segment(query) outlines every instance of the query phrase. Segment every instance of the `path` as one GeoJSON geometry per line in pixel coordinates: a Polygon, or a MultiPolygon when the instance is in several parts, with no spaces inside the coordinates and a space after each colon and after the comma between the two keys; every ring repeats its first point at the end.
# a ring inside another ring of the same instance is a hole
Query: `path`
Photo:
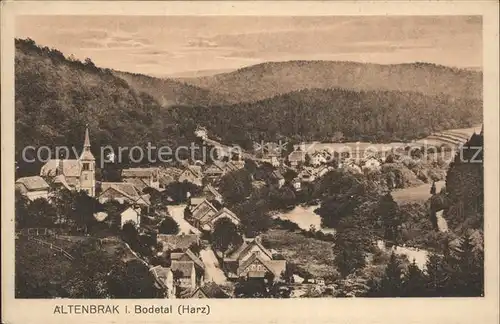
{"type": "Polygon", "coordinates": [[[446,219],[443,216],[443,210],[441,210],[437,212],[436,211],[437,225],[440,232],[446,232],[448,231],[448,227],[446,219]]]}
{"type": "Polygon", "coordinates": [[[224,284],[227,280],[225,275],[223,271],[219,268],[219,263],[213,251],[209,246],[200,251],[200,256],[202,260],[205,265],[205,281],[213,281],[217,284],[224,284]]]}
{"type": "Polygon", "coordinates": [[[192,233],[197,234],[201,234],[201,232],[190,224],[184,219],[184,210],[186,206],[185,204],[180,204],[182,205],[171,205],[167,206],[168,211],[172,218],[178,223],[179,227],[179,234],[190,234],[192,233]]]}
{"type": "MultiPolygon", "coordinates": [[[[404,203],[408,203],[421,201],[423,202],[428,200],[432,196],[430,191],[432,184],[424,184],[419,186],[401,189],[396,189],[391,192],[394,200],[399,204],[404,203]]],[[[439,193],[441,189],[445,186],[445,181],[437,181],[436,184],[436,192],[439,193]]]]}

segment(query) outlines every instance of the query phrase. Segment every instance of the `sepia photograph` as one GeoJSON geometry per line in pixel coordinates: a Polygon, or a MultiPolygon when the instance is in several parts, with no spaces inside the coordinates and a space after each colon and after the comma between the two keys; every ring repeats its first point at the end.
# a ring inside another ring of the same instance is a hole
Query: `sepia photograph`
{"type": "Polygon", "coordinates": [[[15,25],[15,298],[171,298],[462,297],[484,297],[484,155],[482,47],[482,16],[242,16],[19,16],[15,25]]]}
{"type": "Polygon", "coordinates": [[[2,50],[2,300],[2,323],[170,322],[187,323],[386,323],[406,321],[413,323],[498,323],[498,103],[498,3],[444,2],[401,3],[392,7],[366,3],[300,2],[64,2],[1,3],[2,50]]]}

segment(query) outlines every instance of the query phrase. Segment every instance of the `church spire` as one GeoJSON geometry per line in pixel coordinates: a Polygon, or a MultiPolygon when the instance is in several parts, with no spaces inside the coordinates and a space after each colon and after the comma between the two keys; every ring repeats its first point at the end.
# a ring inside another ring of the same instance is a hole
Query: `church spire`
{"type": "Polygon", "coordinates": [[[86,126],[84,143],[83,145],[83,149],[82,153],[80,157],[80,160],[89,160],[94,161],[95,159],[92,153],[91,154],[91,149],[89,133],[88,124],[86,126]]]}
{"type": "Polygon", "coordinates": [[[90,148],[91,145],[90,144],[89,133],[88,124],[86,124],[85,136],[84,143],[84,148],[90,148]]]}

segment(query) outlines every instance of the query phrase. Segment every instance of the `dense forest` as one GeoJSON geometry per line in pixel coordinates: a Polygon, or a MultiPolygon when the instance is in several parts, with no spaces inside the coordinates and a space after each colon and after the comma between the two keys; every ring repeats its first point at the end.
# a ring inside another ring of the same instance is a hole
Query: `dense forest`
{"type": "Polygon", "coordinates": [[[346,141],[375,141],[384,142],[413,139],[426,136],[433,132],[451,128],[468,127],[481,121],[482,117],[482,102],[475,99],[460,99],[444,95],[436,96],[427,96],[414,92],[384,91],[356,91],[340,89],[306,89],[255,102],[213,107],[176,107],[170,108],[182,116],[184,120],[196,120],[206,126],[225,141],[230,143],[242,139],[273,141],[279,139],[313,141],[311,140],[330,141],[337,132],[341,132],[346,141]]]}
{"type": "Polygon", "coordinates": [[[242,68],[237,71],[196,78],[187,78],[182,81],[225,95],[235,102],[251,102],[298,90],[316,88],[323,89],[340,88],[361,91],[365,90],[410,91],[418,92],[427,95],[447,95],[459,97],[482,99],[482,73],[427,63],[416,63],[385,65],[365,63],[330,61],[290,61],[286,62],[268,62],[242,68]]]}

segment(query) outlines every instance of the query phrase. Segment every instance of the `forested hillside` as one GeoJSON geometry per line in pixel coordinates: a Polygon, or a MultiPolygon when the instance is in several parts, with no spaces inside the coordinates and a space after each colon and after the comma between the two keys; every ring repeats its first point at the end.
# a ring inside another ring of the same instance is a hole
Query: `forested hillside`
{"type": "MultiPolygon", "coordinates": [[[[74,146],[80,151],[83,140],[85,124],[89,125],[94,155],[99,159],[99,146],[109,145],[130,147],[136,145],[144,146],[149,141],[157,145],[164,144],[177,145],[179,140],[188,141],[192,133],[184,134],[176,120],[168,114],[154,98],[129,86],[126,81],[116,76],[109,70],[96,67],[89,58],[83,62],[64,56],[59,50],[39,47],[32,40],[16,40],[15,75],[15,94],[16,160],[20,161],[20,154],[27,145],[38,147],[44,145],[52,147],[57,145],[74,146]]],[[[39,170],[39,166],[30,164],[35,170],[39,170]]]]}
{"type": "Polygon", "coordinates": [[[290,61],[288,62],[268,62],[243,68],[233,72],[197,78],[183,79],[189,83],[228,96],[236,102],[248,102],[267,98],[297,90],[315,88],[323,89],[338,88],[357,90],[383,90],[414,91],[429,95],[435,95],[444,94],[459,97],[482,99],[482,72],[452,68],[426,63],[420,63],[385,65],[350,62],[322,61],[290,61]]]}
{"type": "Polygon", "coordinates": [[[226,141],[230,142],[245,139],[274,141],[280,138],[287,139],[329,141],[336,132],[342,132],[346,141],[366,140],[371,141],[386,141],[409,140],[425,136],[434,131],[469,126],[482,121],[482,102],[475,99],[459,99],[448,96],[427,96],[413,92],[387,91],[357,91],[338,89],[310,89],[298,91],[256,102],[213,107],[177,107],[176,112],[183,116],[182,120],[197,120],[226,141]]]}
{"type": "Polygon", "coordinates": [[[205,106],[229,103],[231,102],[224,95],[194,86],[187,83],[166,78],[157,78],[140,74],[136,74],[117,71],[113,71],[113,74],[127,81],[128,84],[139,91],[147,93],[157,100],[162,106],[166,107],[174,105],[200,105],[205,106]]]}

